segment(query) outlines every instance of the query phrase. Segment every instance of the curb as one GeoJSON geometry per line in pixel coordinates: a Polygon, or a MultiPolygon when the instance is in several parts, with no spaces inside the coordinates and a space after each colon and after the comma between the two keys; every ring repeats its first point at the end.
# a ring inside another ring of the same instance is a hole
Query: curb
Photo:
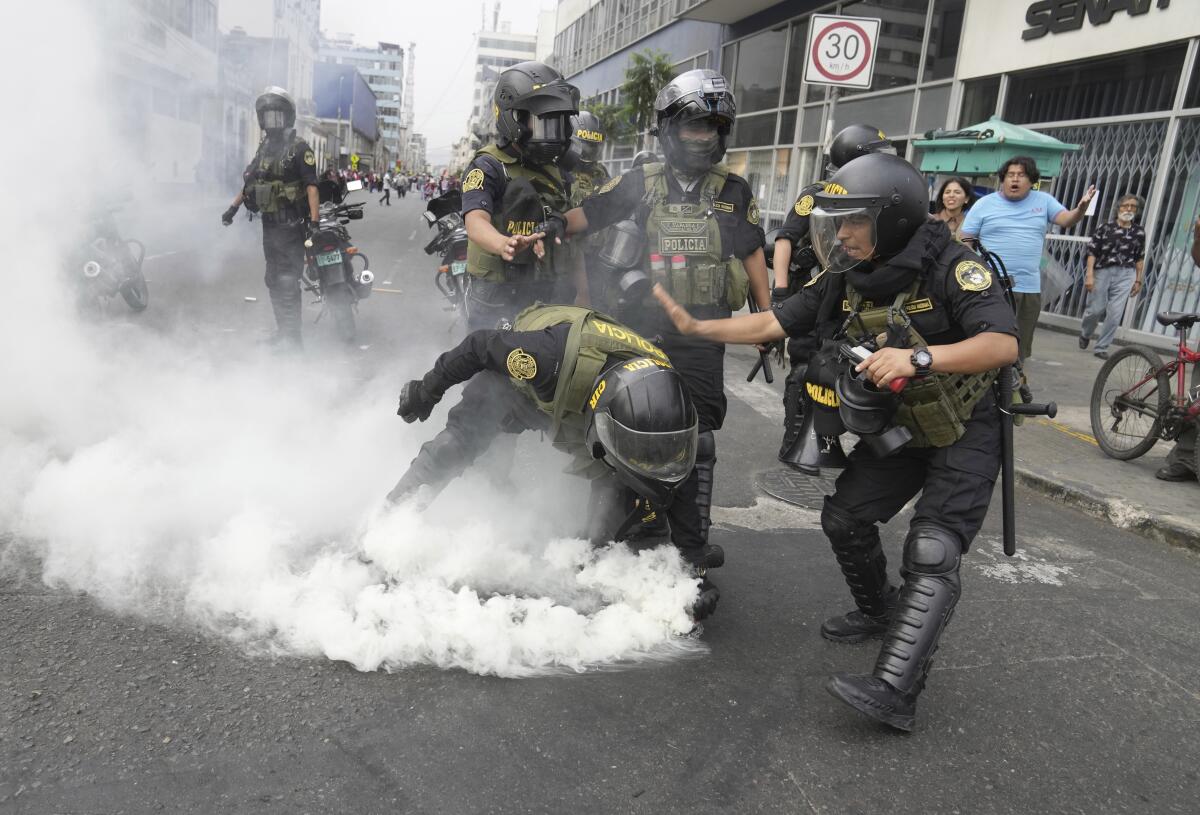
{"type": "Polygon", "coordinates": [[[1153,516],[1122,501],[1075,485],[1065,481],[1050,478],[1024,467],[1016,467],[1014,473],[1016,483],[1081,510],[1091,515],[1110,522],[1116,527],[1133,531],[1154,540],[1200,552],[1200,526],[1182,523],[1173,518],[1153,516]]]}

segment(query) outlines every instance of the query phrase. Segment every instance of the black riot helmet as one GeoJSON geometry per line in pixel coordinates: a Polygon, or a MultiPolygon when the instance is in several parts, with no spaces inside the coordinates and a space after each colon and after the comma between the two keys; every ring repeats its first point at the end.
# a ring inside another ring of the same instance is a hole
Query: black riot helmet
{"type": "Polygon", "coordinates": [[[537,164],[547,164],[556,160],[569,147],[571,134],[570,117],[578,112],[579,90],[563,79],[559,73],[541,62],[527,61],[508,67],[500,74],[495,91],[493,109],[497,130],[502,141],[513,146],[523,157],[537,164]]]}
{"type": "Polygon", "coordinates": [[[828,169],[831,174],[855,159],[872,153],[882,153],[896,155],[896,148],[881,130],[872,126],[863,124],[853,124],[842,129],[834,136],[829,149],[830,163],[828,169]]]}
{"type": "Polygon", "coordinates": [[[614,364],[598,377],[585,409],[588,426],[586,439],[594,457],[603,459],[614,471],[619,481],[641,496],[661,505],[668,505],[676,488],[687,478],[695,464],[698,433],[698,418],[681,376],[664,361],[648,357],[637,357],[614,364]]]}
{"type": "Polygon", "coordinates": [[[872,259],[889,257],[902,249],[928,217],[928,189],[924,177],[910,164],[897,156],[885,154],[869,154],[852,161],[832,176],[825,184],[825,189],[813,196],[815,206],[810,215],[810,240],[823,269],[836,273],[844,272],[858,264],[872,259]]]}
{"type": "Polygon", "coordinates": [[[257,98],[255,104],[256,115],[260,126],[266,132],[287,130],[294,127],[296,116],[296,107],[293,100],[285,89],[275,86],[268,86],[257,98]]]}
{"type": "Polygon", "coordinates": [[[572,120],[571,152],[578,152],[579,160],[586,163],[594,163],[600,160],[605,139],[605,134],[603,126],[599,118],[589,111],[580,111],[572,120]]]}
{"type": "Polygon", "coordinates": [[[698,174],[706,171],[722,159],[726,149],[726,141],[736,113],[735,98],[724,77],[712,69],[695,69],[681,74],[665,86],[655,99],[656,125],[654,133],[660,140],[668,163],[675,169],[691,174],[698,174]],[[681,132],[687,124],[692,126],[689,130],[708,131],[698,139],[690,133],[687,139],[681,137],[681,132]]]}

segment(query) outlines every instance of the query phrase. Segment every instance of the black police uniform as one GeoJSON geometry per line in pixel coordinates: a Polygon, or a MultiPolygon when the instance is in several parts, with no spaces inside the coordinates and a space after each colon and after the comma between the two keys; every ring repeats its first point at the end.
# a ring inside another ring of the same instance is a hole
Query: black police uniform
{"type": "MultiPolygon", "coordinates": [[[[489,145],[485,150],[496,150],[515,159],[510,170],[497,158],[482,151],[473,158],[463,175],[462,194],[462,214],[464,218],[471,210],[483,210],[494,218],[505,207],[506,199],[514,175],[538,179],[535,190],[549,190],[554,186],[556,194],[542,195],[540,200],[519,201],[509,205],[518,211],[506,218],[515,230],[499,229],[503,234],[530,233],[545,217],[544,207],[560,213],[566,210],[568,180],[563,178],[557,167],[543,167],[526,163],[510,148],[489,145]]],[[[512,320],[518,312],[536,302],[552,302],[558,275],[555,246],[546,246],[546,257],[541,262],[534,259],[532,249],[527,249],[505,267],[513,272],[513,279],[503,282],[474,276],[471,282],[468,330],[495,328],[499,322],[512,320]],[[551,269],[550,273],[537,275],[541,265],[551,269]]],[[[475,275],[468,256],[468,269],[475,275]]]]}
{"type": "Polygon", "coordinates": [[[244,172],[244,197],[248,205],[260,213],[263,224],[263,249],[266,262],[265,284],[268,289],[279,333],[282,337],[295,341],[300,340],[302,312],[300,280],[304,264],[305,225],[310,216],[306,189],[318,186],[313,152],[304,140],[294,136],[288,140],[264,139],[256,155],[244,172]],[[266,202],[253,200],[255,187],[270,182],[298,185],[299,191],[293,201],[278,205],[276,212],[265,212],[266,202]]]}
{"type": "MultiPolygon", "coordinates": [[[[425,390],[438,400],[453,385],[466,382],[460,402],[448,411],[446,427],[424,446],[387,498],[394,502],[406,499],[426,485],[435,494],[468,468],[501,433],[520,433],[527,430],[550,431],[551,419],[528,395],[514,387],[512,355],[519,352],[532,358],[535,374],[527,381],[539,400],[553,404],[571,325],[563,323],[538,331],[478,330],[469,334],[458,346],[442,354],[421,381],[425,390]]],[[[714,566],[701,534],[699,513],[696,506],[697,475],[694,470],[676,490],[675,499],[666,511],[673,542],[688,561],[697,566],[714,566]]],[[[611,514],[608,507],[593,506],[589,535],[596,543],[611,539],[623,517],[634,507],[622,507],[619,516],[611,514]]],[[[579,474],[593,477],[593,504],[617,500],[623,490],[614,484],[616,478],[594,478],[607,467],[595,461],[591,470],[572,469],[579,474]]],[[[610,356],[605,369],[626,357],[610,356]]]]}
{"type": "MultiPolygon", "coordinates": [[[[863,443],[856,445],[824,506],[820,519],[862,616],[879,622],[888,631],[874,672],[902,693],[916,693],[921,689],[938,636],[959,596],[958,563],[982,525],[1000,466],[1000,416],[991,386],[986,388],[971,412],[961,438],[945,447],[907,445],[886,458],[875,458],[863,443]],[[876,524],[890,519],[920,491],[904,549],[902,574],[906,583],[898,595],[889,582],[876,524]]],[[[921,226],[905,248],[884,265],[873,269],[865,280],[904,277],[919,280],[919,286],[905,308],[913,327],[928,345],[952,344],[987,331],[1018,336],[1015,318],[998,285],[970,250],[954,241],[943,223],[930,221],[921,226]]],[[[780,324],[791,337],[813,333],[821,340],[837,339],[851,314],[846,274],[820,274],[775,313],[780,324]]],[[[831,639],[854,642],[867,636],[841,636],[836,621],[849,620],[852,614],[826,622],[821,631],[831,639]]],[[[859,292],[879,304],[891,303],[895,291],[859,292]]]]}
{"type": "MultiPolygon", "coordinates": [[[[618,316],[666,351],[676,369],[688,385],[699,416],[701,433],[721,429],[727,409],[727,400],[724,391],[724,345],[697,340],[681,335],[661,310],[653,306],[637,311],[624,311],[618,316]]],[[[760,224],[757,203],[747,181],[731,172],[717,197],[713,215],[718,221],[723,252],[739,259],[747,258],[764,245],[764,234],[760,224]]],[[[645,194],[644,167],[637,167],[611,181],[596,194],[581,203],[591,231],[602,229],[631,216],[641,205],[645,194]]],[[[684,192],[671,170],[665,172],[669,204],[700,203],[699,192],[684,192]]],[[[705,319],[728,317],[732,310],[725,304],[697,306],[680,299],[696,318],[705,319]]]]}

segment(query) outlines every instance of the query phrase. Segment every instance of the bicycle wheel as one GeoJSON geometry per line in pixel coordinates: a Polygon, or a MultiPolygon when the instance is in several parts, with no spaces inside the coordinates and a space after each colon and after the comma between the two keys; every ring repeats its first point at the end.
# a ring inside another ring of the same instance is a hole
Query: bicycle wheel
{"type": "Polygon", "coordinates": [[[1140,457],[1153,447],[1160,435],[1162,416],[1171,399],[1169,378],[1162,369],[1163,361],[1157,353],[1145,347],[1131,346],[1117,351],[1103,365],[1094,384],[1091,399],[1091,426],[1098,445],[1105,454],[1122,461],[1140,457]]]}

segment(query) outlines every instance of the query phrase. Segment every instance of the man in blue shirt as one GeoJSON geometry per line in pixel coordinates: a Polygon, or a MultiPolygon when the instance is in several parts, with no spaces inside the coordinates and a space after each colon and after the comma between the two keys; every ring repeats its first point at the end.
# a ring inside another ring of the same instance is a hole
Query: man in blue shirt
{"type": "Polygon", "coordinates": [[[1091,185],[1074,209],[1068,210],[1051,195],[1031,189],[1041,179],[1035,161],[1029,157],[1019,156],[1008,159],[997,173],[1000,184],[999,191],[983,197],[968,211],[961,228],[961,238],[964,242],[979,241],[990,251],[999,255],[1013,280],[1020,337],[1020,355],[1022,359],[1030,357],[1033,335],[1041,309],[1040,286],[1040,264],[1047,225],[1054,224],[1066,229],[1081,221],[1096,190],[1091,185]]]}

